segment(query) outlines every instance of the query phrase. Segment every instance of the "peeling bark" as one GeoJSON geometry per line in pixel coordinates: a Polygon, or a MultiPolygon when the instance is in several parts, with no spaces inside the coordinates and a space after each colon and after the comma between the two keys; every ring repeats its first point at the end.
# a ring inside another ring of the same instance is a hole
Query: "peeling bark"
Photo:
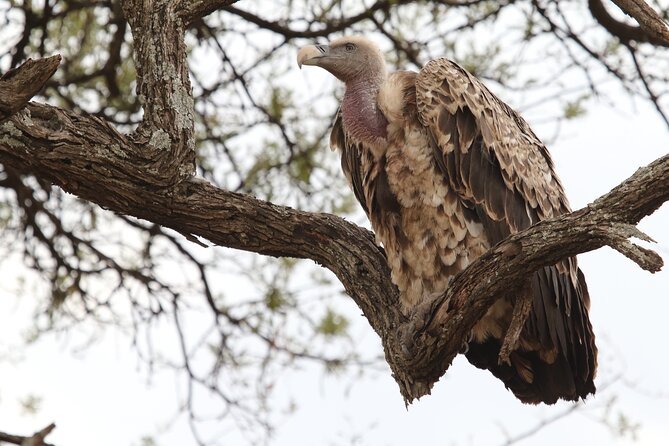
{"type": "MultiPolygon", "coordinates": [[[[144,121],[133,135],[124,135],[100,118],[33,103],[12,115],[0,127],[0,163],[52,182],[66,191],[118,213],[132,215],[173,229],[192,240],[197,236],[218,245],[269,255],[311,259],[334,272],[383,342],[387,361],[407,403],[430,392],[432,385],[445,373],[470,331],[497,298],[517,292],[529,273],[559,260],[609,244],[651,272],[663,267],[658,254],[630,243],[629,237],[646,238],[634,225],[669,199],[669,155],[639,170],[626,181],[585,208],[549,221],[542,221],[498,244],[455,277],[445,294],[420,306],[408,321],[400,311],[397,288],[392,284],[383,251],[375,245],[373,233],[332,215],[299,211],[221,189],[192,176],[194,159],[193,106],[182,34],[187,23],[214,8],[230,3],[225,1],[194,2],[190,10],[181,2],[125,1],[122,6],[135,38],[138,91],[143,100],[144,121]]],[[[53,74],[45,63],[42,75],[53,74]]]]}

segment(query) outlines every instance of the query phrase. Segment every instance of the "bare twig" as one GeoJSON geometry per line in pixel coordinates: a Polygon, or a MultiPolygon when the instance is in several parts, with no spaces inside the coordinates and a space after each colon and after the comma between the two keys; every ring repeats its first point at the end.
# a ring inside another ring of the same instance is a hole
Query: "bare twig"
{"type": "Polygon", "coordinates": [[[522,330],[532,308],[532,302],[533,296],[527,283],[519,293],[513,308],[512,319],[503,340],[498,357],[499,364],[505,363],[510,365],[510,354],[515,350],[522,330]]]}
{"type": "Polygon", "coordinates": [[[52,423],[29,437],[8,434],[0,431],[0,442],[3,442],[23,446],[53,446],[53,445],[44,441],[45,437],[56,427],[54,423],[52,423]]]}

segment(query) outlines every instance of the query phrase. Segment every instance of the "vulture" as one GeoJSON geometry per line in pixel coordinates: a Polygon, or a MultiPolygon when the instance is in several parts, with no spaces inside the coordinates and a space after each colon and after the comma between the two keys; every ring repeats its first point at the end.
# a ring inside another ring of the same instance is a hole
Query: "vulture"
{"type": "MultiPolygon", "coordinates": [[[[381,49],[364,37],[356,36],[338,38],[328,45],[314,44],[299,49],[297,64],[322,67],[345,84],[345,92],[331,132],[330,145],[341,153],[341,167],[386,253],[393,282],[399,288],[402,311],[409,316],[417,304],[446,290],[451,279],[481,254],[509,236],[536,223],[571,211],[548,151],[523,118],[491,92],[483,83],[455,62],[444,58],[429,61],[419,72],[407,71],[388,72],[381,49]]],[[[584,276],[573,257],[539,270],[527,278],[529,313],[507,362],[497,360],[504,338],[511,323],[516,295],[498,299],[472,330],[465,351],[468,361],[478,368],[490,370],[521,402],[554,404],[558,399],[577,401],[595,392],[594,379],[597,363],[597,350],[588,313],[590,301],[584,276]]]]}

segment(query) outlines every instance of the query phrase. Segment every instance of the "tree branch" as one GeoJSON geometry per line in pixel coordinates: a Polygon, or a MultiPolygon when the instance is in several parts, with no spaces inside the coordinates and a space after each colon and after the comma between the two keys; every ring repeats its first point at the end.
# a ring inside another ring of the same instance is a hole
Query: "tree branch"
{"type": "Polygon", "coordinates": [[[181,6],[177,9],[180,10],[180,15],[186,26],[190,25],[193,22],[219,9],[229,6],[238,1],[239,0],[183,0],[181,6]]]}
{"type": "Polygon", "coordinates": [[[136,131],[130,138],[137,146],[147,150],[156,170],[164,173],[159,184],[168,185],[184,179],[193,174],[195,165],[194,108],[186,58],[186,48],[184,36],[186,26],[179,15],[181,2],[166,2],[157,6],[154,2],[146,2],[138,0],[123,0],[122,5],[123,13],[130,26],[133,36],[135,52],[134,56],[137,73],[137,93],[143,106],[144,114],[143,120],[136,131]]]}
{"type": "Polygon", "coordinates": [[[266,29],[283,36],[288,39],[297,38],[314,38],[327,36],[333,33],[342,31],[359,22],[369,19],[379,10],[387,10],[390,8],[410,3],[414,0],[378,0],[359,14],[345,18],[341,20],[327,23],[323,29],[315,30],[308,29],[302,30],[295,30],[280,23],[266,20],[247,11],[231,6],[224,8],[227,12],[238,16],[249,22],[254,24],[261,28],[266,29]]]}
{"type": "Polygon", "coordinates": [[[628,15],[634,18],[639,24],[642,29],[649,35],[662,42],[665,46],[669,46],[669,28],[664,20],[658,15],[656,11],[643,0],[612,0],[618,7],[628,15]]]}
{"type": "Polygon", "coordinates": [[[53,445],[44,441],[45,437],[55,428],[55,424],[52,423],[29,437],[8,434],[0,431],[0,442],[3,442],[23,446],[53,446],[53,445]]]}
{"type": "MultiPolygon", "coordinates": [[[[301,30],[296,30],[278,21],[270,21],[252,13],[232,6],[225,7],[224,10],[262,28],[283,36],[287,39],[300,38],[315,38],[328,36],[334,33],[343,31],[358,23],[372,18],[377,11],[386,11],[404,5],[415,3],[415,0],[377,0],[362,12],[339,20],[333,20],[325,22],[325,27],[316,30],[309,28],[301,30]]],[[[486,0],[434,0],[430,3],[443,4],[453,7],[468,7],[483,3],[486,0]]],[[[323,21],[314,21],[309,24],[311,25],[315,24],[322,25],[323,21]]]]}
{"type": "Polygon", "coordinates": [[[138,146],[97,117],[83,116],[46,105],[32,104],[0,127],[0,161],[22,172],[28,172],[50,181],[67,191],[113,211],[142,218],[171,228],[189,237],[193,235],[207,239],[216,244],[273,256],[286,256],[311,259],[333,271],[340,279],[350,294],[362,296],[358,303],[370,320],[386,316],[376,312],[380,303],[394,307],[399,295],[390,280],[390,274],[383,254],[375,244],[373,233],[332,215],[304,212],[258,200],[250,196],[219,189],[204,181],[185,181],[166,188],[159,187],[163,174],[154,169],[152,160],[146,158],[147,148],[138,146]]]}
{"type": "Polygon", "coordinates": [[[619,21],[612,17],[603,5],[602,0],[589,0],[588,4],[592,15],[607,31],[618,38],[624,43],[629,43],[630,41],[641,42],[647,42],[659,46],[669,47],[669,30],[664,22],[655,11],[641,0],[612,0],[626,13],[634,17],[641,26],[630,25],[619,21]]]}
{"type": "Polygon", "coordinates": [[[48,79],[54,74],[61,60],[60,54],[54,56],[35,60],[29,59],[20,66],[6,73],[0,79],[0,122],[1,122],[25,106],[31,98],[37,94],[44,86],[48,79]]]}

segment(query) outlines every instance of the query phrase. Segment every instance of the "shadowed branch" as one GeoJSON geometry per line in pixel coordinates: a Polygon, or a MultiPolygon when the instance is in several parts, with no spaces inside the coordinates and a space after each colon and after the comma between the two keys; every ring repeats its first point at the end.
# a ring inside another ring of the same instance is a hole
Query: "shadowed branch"
{"type": "Polygon", "coordinates": [[[189,0],[181,1],[181,5],[178,8],[180,14],[184,21],[185,25],[188,25],[197,20],[219,9],[229,6],[238,1],[239,0],[199,0],[193,1],[189,0]]]}

